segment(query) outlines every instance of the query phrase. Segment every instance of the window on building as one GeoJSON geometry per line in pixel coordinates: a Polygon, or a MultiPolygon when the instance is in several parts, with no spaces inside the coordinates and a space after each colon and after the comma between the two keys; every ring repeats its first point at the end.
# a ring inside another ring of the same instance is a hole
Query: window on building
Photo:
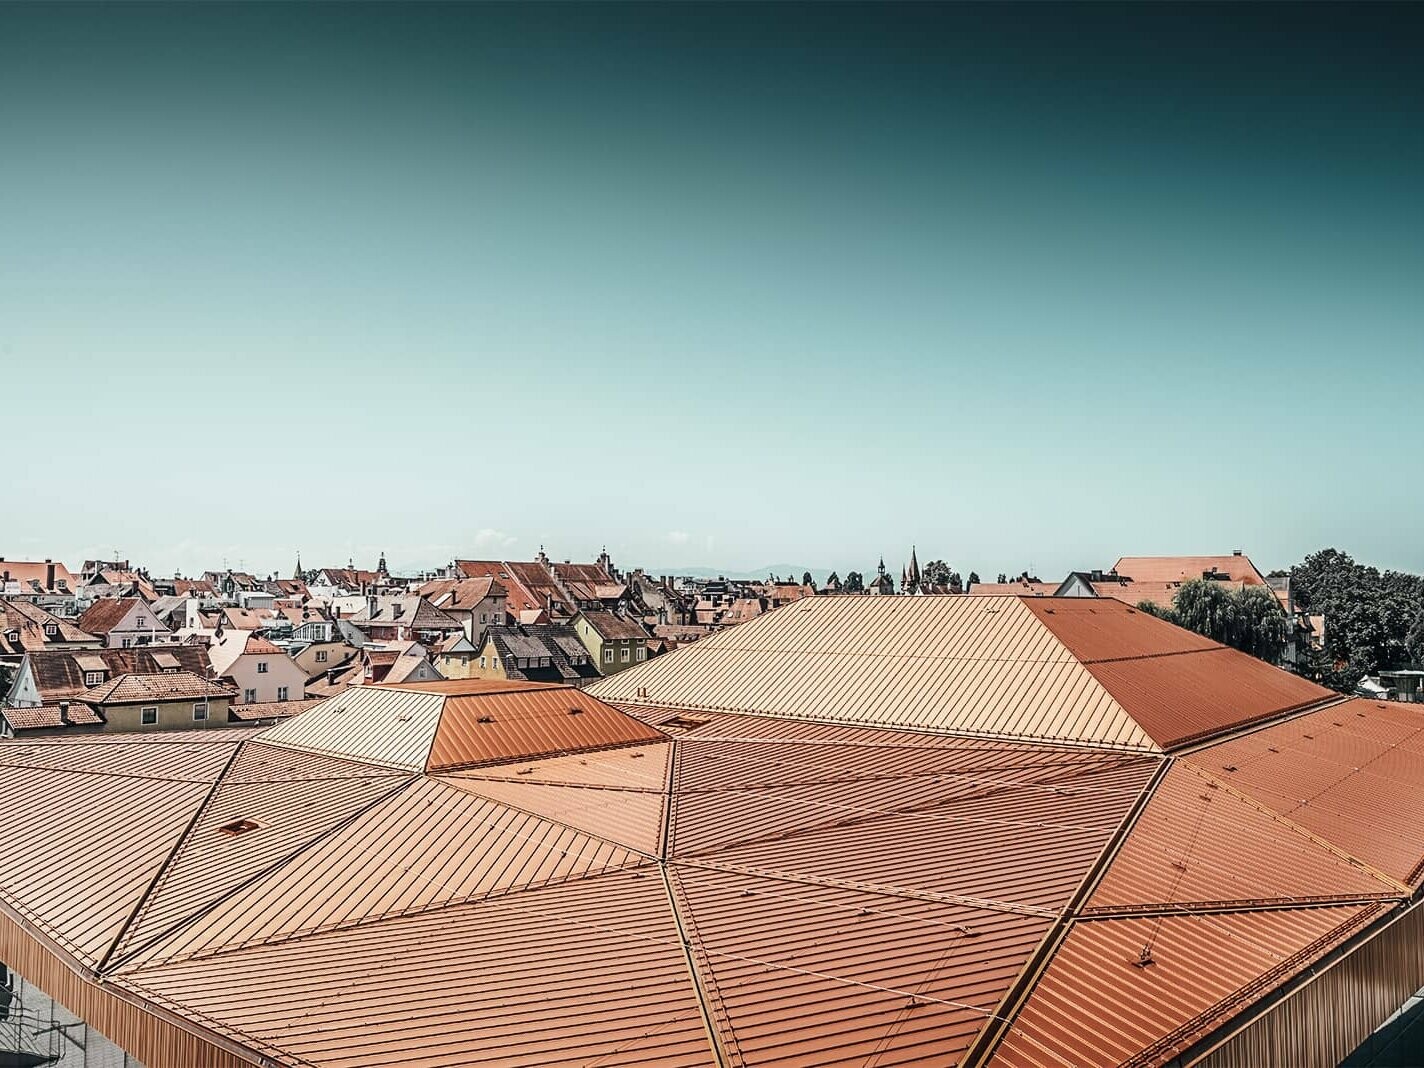
{"type": "Polygon", "coordinates": [[[646,655],[646,648],[640,645],[636,648],[635,655],[635,659],[640,662],[644,660],[646,655]]]}
{"type": "Polygon", "coordinates": [[[541,657],[539,660],[539,666],[545,668],[550,666],[550,657],[541,657]]]}
{"type": "Polygon", "coordinates": [[[141,725],[155,725],[157,721],[158,708],[154,706],[141,707],[141,725]]]}
{"type": "Polygon", "coordinates": [[[286,686],[280,686],[277,690],[277,701],[288,701],[289,688],[286,686]]]}
{"type": "Polygon", "coordinates": [[[99,685],[103,679],[103,673],[96,671],[89,671],[84,673],[84,682],[87,687],[99,685]]]}
{"type": "Polygon", "coordinates": [[[326,663],[328,660],[328,650],[318,650],[315,655],[315,659],[317,663],[326,663]]]}
{"type": "Polygon", "coordinates": [[[486,621],[486,613],[480,613],[480,623],[485,625],[486,621]]]}
{"type": "Polygon", "coordinates": [[[55,637],[57,634],[57,625],[51,622],[52,623],[45,623],[44,630],[46,637],[55,637]]]}
{"type": "Polygon", "coordinates": [[[244,689],[244,694],[243,703],[256,703],[257,697],[257,691],[254,689],[244,689]]]}
{"type": "Polygon", "coordinates": [[[486,668],[486,656],[480,656],[479,661],[479,665],[482,670],[486,668]]]}
{"type": "Polygon", "coordinates": [[[201,722],[208,720],[208,707],[206,703],[195,703],[193,707],[192,717],[195,722],[201,722]]]}
{"type": "Polygon", "coordinates": [[[132,639],[128,637],[124,637],[121,641],[121,648],[127,648],[131,647],[132,643],[132,639]]]}
{"type": "Polygon", "coordinates": [[[614,662],[614,653],[612,647],[606,647],[603,652],[604,663],[611,664],[614,662]]]}
{"type": "Polygon", "coordinates": [[[628,663],[630,659],[630,650],[625,644],[620,651],[620,660],[624,663],[628,663]]]}
{"type": "Polygon", "coordinates": [[[257,673],[261,674],[268,673],[269,666],[267,661],[257,661],[257,673]]]}

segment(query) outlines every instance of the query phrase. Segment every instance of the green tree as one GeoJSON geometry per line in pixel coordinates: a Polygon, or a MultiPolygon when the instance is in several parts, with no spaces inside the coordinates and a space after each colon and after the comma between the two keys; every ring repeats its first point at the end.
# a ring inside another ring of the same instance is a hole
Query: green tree
{"type": "Polygon", "coordinates": [[[1201,579],[1184,582],[1175,594],[1171,608],[1148,601],[1138,602],[1137,609],[1269,662],[1278,662],[1284,649],[1290,623],[1278,600],[1269,588],[1257,586],[1232,590],[1218,583],[1201,579]]]}
{"type": "Polygon", "coordinates": [[[1270,588],[1261,586],[1247,586],[1237,590],[1233,596],[1236,606],[1236,630],[1231,645],[1251,655],[1270,662],[1278,662],[1283,654],[1291,625],[1278,599],[1270,588]]]}
{"type": "Polygon", "coordinates": [[[949,586],[952,571],[950,567],[944,560],[933,560],[924,566],[921,573],[923,582],[930,585],[938,585],[949,586]]]}
{"type": "Polygon", "coordinates": [[[977,572],[971,570],[968,580],[970,586],[977,584],[981,581],[977,572]]]}
{"type": "Polygon", "coordinates": [[[1298,607],[1326,617],[1326,654],[1343,689],[1351,689],[1362,675],[1404,664],[1424,651],[1418,639],[1411,645],[1414,626],[1424,608],[1424,580],[1420,576],[1361,565],[1344,552],[1331,548],[1311,554],[1290,570],[1293,595],[1298,607]]]}
{"type": "Polygon", "coordinates": [[[864,591],[864,584],[863,575],[857,571],[849,571],[842,585],[843,591],[849,593],[860,593],[864,591]]]}
{"type": "Polygon", "coordinates": [[[814,588],[814,583],[812,575],[809,571],[804,571],[801,582],[803,586],[814,588]]]}

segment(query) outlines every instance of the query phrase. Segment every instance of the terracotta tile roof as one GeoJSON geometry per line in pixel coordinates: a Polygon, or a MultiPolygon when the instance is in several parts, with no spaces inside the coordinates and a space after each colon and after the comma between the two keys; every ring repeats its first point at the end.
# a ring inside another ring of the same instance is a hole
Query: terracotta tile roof
{"type": "Polygon", "coordinates": [[[83,630],[72,621],[55,615],[30,602],[0,599],[0,654],[18,655],[28,651],[69,643],[98,643],[97,637],[83,630]],[[46,628],[54,628],[53,636],[46,633],[46,628]]]}
{"type": "Polygon", "coordinates": [[[105,721],[92,707],[74,698],[69,702],[67,709],[55,702],[32,707],[0,707],[0,714],[16,732],[31,730],[56,729],[66,726],[66,717],[70,726],[102,726],[105,721]]]}
{"type": "Polygon", "coordinates": [[[622,640],[627,639],[640,640],[648,638],[648,632],[638,623],[615,615],[609,612],[597,611],[584,611],[580,614],[598,634],[606,640],[622,640]]]}
{"type": "Polygon", "coordinates": [[[160,664],[157,658],[160,654],[171,657],[181,669],[201,675],[210,667],[207,651],[202,647],[180,644],[165,644],[157,646],[119,649],[70,650],[49,649],[27,653],[27,661],[42,699],[47,702],[77,695],[87,689],[84,679],[86,670],[102,670],[111,676],[124,673],[143,674],[160,674],[166,665],[160,664]]]}
{"type": "Polygon", "coordinates": [[[438,608],[445,610],[471,610],[485,599],[507,597],[507,589],[490,574],[477,577],[426,582],[416,590],[417,594],[427,599],[438,608]]]}
{"type": "Polygon", "coordinates": [[[1267,585],[1266,579],[1247,556],[1230,554],[1222,556],[1142,557],[1125,557],[1118,560],[1113,570],[1138,582],[1163,583],[1199,579],[1208,572],[1226,575],[1229,581],[1252,585],[1267,585]]]}
{"type": "Polygon", "coordinates": [[[106,635],[121,623],[139,601],[135,598],[103,598],[96,600],[80,618],[78,622],[80,629],[96,635],[106,635]]]}
{"type": "Polygon", "coordinates": [[[123,674],[79,694],[78,700],[98,706],[199,699],[204,697],[217,698],[236,696],[236,688],[189,671],[180,671],[171,673],[149,674],[123,674]]]}
{"type": "Polygon", "coordinates": [[[279,702],[257,702],[230,706],[228,717],[231,722],[262,722],[273,719],[286,719],[306,711],[320,703],[323,698],[312,698],[307,700],[279,702]]]}
{"type": "Polygon", "coordinates": [[[61,582],[68,591],[73,592],[79,585],[78,578],[63,564],[56,561],[24,561],[5,559],[0,561],[0,576],[8,575],[9,579],[17,582],[28,592],[54,592],[59,589],[61,582]],[[54,568],[54,588],[47,586],[50,566],[54,568]]]}
{"type": "Polygon", "coordinates": [[[1020,595],[1025,596],[1053,596],[1060,584],[1048,582],[1015,581],[1000,583],[971,583],[966,590],[966,594],[984,596],[1020,595]]]}

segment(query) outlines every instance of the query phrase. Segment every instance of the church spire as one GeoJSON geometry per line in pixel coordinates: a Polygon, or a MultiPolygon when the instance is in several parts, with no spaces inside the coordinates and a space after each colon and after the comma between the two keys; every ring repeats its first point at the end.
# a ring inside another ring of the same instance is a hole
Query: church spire
{"type": "Polygon", "coordinates": [[[921,583],[922,577],[919,565],[917,561],[916,548],[912,544],[912,550],[907,570],[907,576],[909,585],[913,588],[918,588],[921,583]]]}

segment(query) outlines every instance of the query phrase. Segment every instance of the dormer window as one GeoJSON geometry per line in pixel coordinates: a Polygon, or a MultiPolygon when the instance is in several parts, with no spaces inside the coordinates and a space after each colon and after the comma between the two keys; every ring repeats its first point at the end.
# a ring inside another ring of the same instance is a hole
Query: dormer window
{"type": "Polygon", "coordinates": [[[13,645],[17,645],[20,640],[20,631],[16,628],[5,631],[5,637],[7,642],[13,645]]]}
{"type": "Polygon", "coordinates": [[[44,626],[44,633],[47,638],[52,638],[57,636],[58,630],[57,624],[48,621],[44,626]]]}
{"type": "Polygon", "coordinates": [[[84,682],[86,687],[91,687],[101,684],[103,680],[103,673],[96,671],[86,671],[84,675],[84,682]]]}

